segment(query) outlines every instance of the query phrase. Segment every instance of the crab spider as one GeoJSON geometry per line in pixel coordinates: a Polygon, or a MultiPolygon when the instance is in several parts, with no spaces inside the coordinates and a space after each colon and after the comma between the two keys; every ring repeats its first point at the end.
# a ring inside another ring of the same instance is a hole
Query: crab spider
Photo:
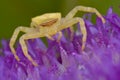
{"type": "Polygon", "coordinates": [[[105,19],[102,16],[95,8],[90,7],[78,6],[77,6],[71,10],[66,16],[67,17],[61,18],[61,13],[48,13],[32,18],[32,21],[30,27],[26,27],[22,26],[16,28],[13,34],[11,40],[10,38],[10,42],[9,45],[12,52],[17,61],[19,61],[20,60],[16,53],[15,49],[13,47],[17,37],[20,31],[24,32],[25,34],[20,37],[19,42],[21,46],[23,52],[26,58],[31,62],[32,62],[33,65],[36,66],[38,65],[32,58],[28,53],[28,51],[25,41],[29,39],[32,39],[42,37],[46,37],[51,40],[53,40],[55,39],[51,37],[57,33],[59,34],[57,42],[58,41],[59,41],[62,36],[62,34],[61,30],[71,27],[70,28],[73,33],[72,27],[71,26],[79,22],[80,23],[80,27],[82,35],[83,35],[82,40],[82,45],[81,49],[82,51],[84,50],[86,41],[87,33],[85,26],[84,20],[82,18],[78,17],[74,17],[74,16],[78,11],[82,11],[86,12],[95,13],[100,19],[101,17],[102,22],[105,23],[105,19]]]}

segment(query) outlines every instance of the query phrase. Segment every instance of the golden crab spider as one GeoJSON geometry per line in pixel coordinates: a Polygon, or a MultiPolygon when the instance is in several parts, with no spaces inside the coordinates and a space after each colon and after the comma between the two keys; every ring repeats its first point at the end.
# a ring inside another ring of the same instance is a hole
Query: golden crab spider
{"type": "Polygon", "coordinates": [[[58,41],[59,41],[62,36],[62,34],[61,30],[71,27],[70,28],[73,32],[72,28],[72,24],[73,25],[79,22],[80,23],[80,27],[82,35],[83,35],[82,40],[82,51],[84,50],[87,36],[87,33],[84,21],[82,18],[78,17],[74,17],[74,16],[78,11],[82,11],[91,13],[95,13],[100,19],[101,17],[102,22],[105,23],[105,19],[102,16],[95,8],[82,6],[77,6],[71,10],[65,17],[61,18],[61,13],[48,13],[32,18],[32,21],[30,27],[28,27],[20,26],[16,28],[10,40],[10,41],[9,45],[12,52],[16,60],[18,61],[20,60],[16,53],[15,49],[13,47],[15,43],[17,37],[20,31],[24,32],[25,34],[20,37],[19,42],[21,46],[23,52],[26,58],[35,66],[39,65],[32,59],[32,57],[28,54],[28,50],[26,45],[25,40],[37,38],[42,37],[46,37],[51,40],[55,40],[51,37],[57,33],[59,34],[57,42],[58,41]]]}

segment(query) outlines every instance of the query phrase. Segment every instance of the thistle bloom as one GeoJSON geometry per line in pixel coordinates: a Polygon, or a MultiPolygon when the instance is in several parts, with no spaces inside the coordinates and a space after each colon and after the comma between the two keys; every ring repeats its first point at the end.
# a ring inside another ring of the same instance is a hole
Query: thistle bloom
{"type": "MultiPolygon", "coordinates": [[[[78,27],[77,31],[75,31],[73,38],[73,40],[70,40],[69,34],[70,30],[67,30],[68,32],[63,31],[64,34],[66,33],[66,35],[61,36],[63,37],[62,38],[59,43],[55,41],[53,41],[47,40],[48,44],[47,48],[46,46],[41,40],[41,39],[30,40],[27,42],[28,48],[28,52],[39,65],[40,66],[35,67],[29,62],[23,54],[23,53],[19,44],[17,46],[16,51],[21,60],[18,63],[15,59],[9,48],[9,42],[6,40],[2,40],[2,48],[0,49],[0,53],[4,54],[0,56],[0,79],[3,80],[120,80],[120,34],[119,36],[120,30],[120,17],[116,14],[112,12],[112,8],[111,7],[108,11],[107,15],[103,17],[106,19],[106,23],[104,25],[102,22],[98,17],[96,20],[96,24],[93,24],[90,19],[90,15],[85,15],[84,17],[85,23],[87,30],[88,35],[87,38],[86,46],[84,52],[81,52],[81,41],[82,35],[79,28],[79,24],[78,27]]],[[[57,35],[53,37],[56,39],[57,35]]]]}

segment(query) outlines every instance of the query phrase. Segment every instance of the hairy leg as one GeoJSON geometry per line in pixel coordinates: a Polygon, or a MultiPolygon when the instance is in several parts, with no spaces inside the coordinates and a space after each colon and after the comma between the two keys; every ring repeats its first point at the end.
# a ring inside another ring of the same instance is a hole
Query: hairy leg
{"type": "Polygon", "coordinates": [[[32,62],[33,65],[36,66],[38,65],[32,58],[28,53],[28,50],[26,45],[25,40],[37,38],[45,36],[43,35],[38,32],[37,33],[25,34],[21,37],[19,41],[23,52],[26,58],[31,62],[32,62]]]}
{"type": "Polygon", "coordinates": [[[71,10],[67,15],[65,18],[67,20],[68,20],[74,17],[75,15],[78,11],[82,11],[91,13],[95,13],[100,19],[101,17],[102,22],[105,23],[105,20],[102,16],[97,10],[97,9],[90,7],[81,6],[77,6],[71,10]]]}
{"type": "Polygon", "coordinates": [[[10,40],[10,41],[9,45],[11,50],[17,61],[19,61],[20,60],[16,53],[15,49],[13,47],[17,38],[18,35],[20,31],[27,33],[28,32],[31,30],[32,31],[33,31],[35,30],[31,28],[31,29],[27,27],[25,27],[19,26],[21,27],[16,28],[10,40]]]}
{"type": "Polygon", "coordinates": [[[84,50],[87,37],[87,33],[84,21],[82,18],[76,17],[77,18],[72,18],[64,23],[65,24],[61,24],[58,28],[58,31],[60,31],[69,27],[79,22],[80,24],[81,33],[83,34],[82,41],[82,49],[81,47],[82,51],[84,50]]]}

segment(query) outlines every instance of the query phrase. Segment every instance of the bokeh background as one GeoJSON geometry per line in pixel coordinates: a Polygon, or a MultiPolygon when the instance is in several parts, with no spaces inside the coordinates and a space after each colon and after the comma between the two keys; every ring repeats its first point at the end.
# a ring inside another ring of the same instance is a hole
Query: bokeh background
{"type": "Polygon", "coordinates": [[[10,39],[11,36],[15,28],[22,25],[25,26],[29,26],[30,22],[31,22],[31,18],[35,16],[40,15],[44,13],[53,12],[61,12],[64,17],[72,8],[73,8],[77,5],[81,5],[94,7],[99,10],[100,13],[104,15],[105,15],[108,8],[112,6],[114,11],[115,12],[119,14],[120,14],[120,0],[1,0],[0,3],[0,39],[10,39]]]}

